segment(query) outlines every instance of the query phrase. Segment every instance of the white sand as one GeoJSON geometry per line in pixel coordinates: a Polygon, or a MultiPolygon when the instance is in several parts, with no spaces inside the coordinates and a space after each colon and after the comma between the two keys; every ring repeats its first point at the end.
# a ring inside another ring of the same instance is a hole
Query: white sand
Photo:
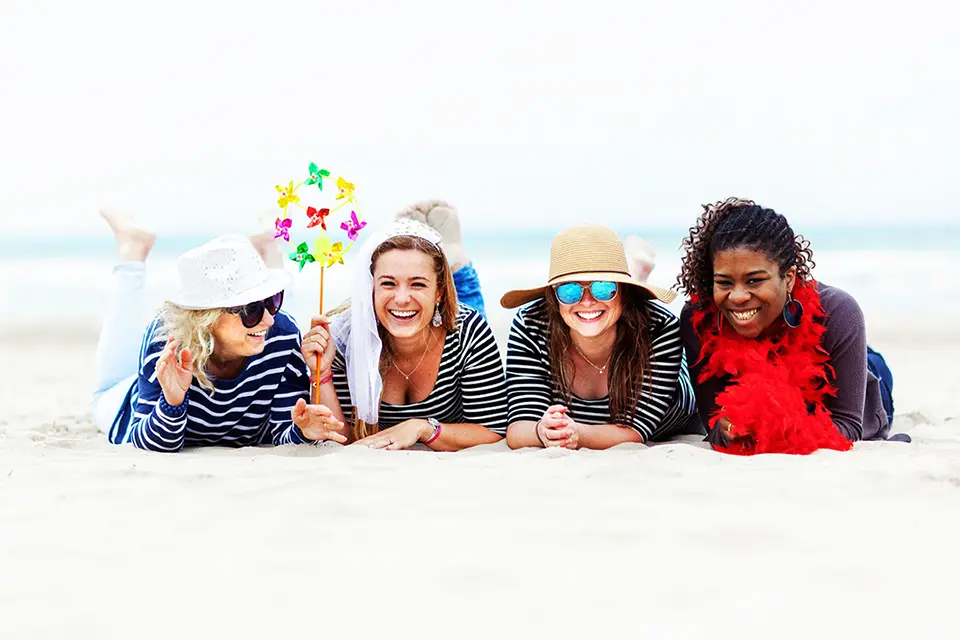
{"type": "Polygon", "coordinates": [[[0,637],[191,638],[371,637],[374,632],[410,637],[691,637],[957,637],[960,625],[955,585],[960,569],[960,413],[957,341],[938,355],[928,340],[886,336],[883,348],[897,375],[897,424],[914,436],[914,444],[860,443],[849,453],[823,452],[807,457],[770,456],[745,459],[714,453],[693,440],[650,447],[625,446],[606,452],[509,451],[502,444],[455,454],[374,451],[336,446],[193,451],[167,456],[108,445],[94,430],[87,410],[93,346],[88,340],[51,335],[41,348],[25,347],[8,334],[0,347],[4,365],[0,380],[0,637]]]}

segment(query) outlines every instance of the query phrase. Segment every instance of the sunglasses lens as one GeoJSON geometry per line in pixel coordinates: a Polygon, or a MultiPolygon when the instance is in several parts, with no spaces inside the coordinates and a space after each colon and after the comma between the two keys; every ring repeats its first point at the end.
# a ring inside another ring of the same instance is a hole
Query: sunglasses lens
{"type": "Polygon", "coordinates": [[[266,308],[274,317],[280,309],[282,305],[284,294],[283,290],[266,299],[263,302],[266,308]]]}
{"type": "Polygon", "coordinates": [[[243,326],[247,328],[251,328],[255,327],[261,322],[265,308],[263,301],[258,301],[244,306],[241,311],[240,314],[243,326]]]}
{"type": "Polygon", "coordinates": [[[610,301],[615,297],[618,288],[616,282],[602,281],[596,281],[591,284],[591,293],[595,300],[602,302],[610,301]]]}
{"type": "Polygon", "coordinates": [[[583,288],[579,283],[573,282],[575,283],[565,283],[556,287],[556,294],[558,299],[562,304],[569,305],[575,304],[581,300],[583,293],[583,288]]]}

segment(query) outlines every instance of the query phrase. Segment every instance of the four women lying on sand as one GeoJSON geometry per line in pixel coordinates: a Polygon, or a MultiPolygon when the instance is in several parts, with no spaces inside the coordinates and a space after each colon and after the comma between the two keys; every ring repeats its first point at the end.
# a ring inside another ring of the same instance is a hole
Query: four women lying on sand
{"type": "Polygon", "coordinates": [[[747,201],[733,199],[708,206],[687,240],[679,286],[690,298],[679,320],[659,302],[671,302],[676,294],[631,277],[622,243],[611,229],[592,224],[567,229],[553,238],[548,284],[503,295],[503,307],[518,308],[507,345],[506,373],[484,312],[477,276],[462,250],[456,213],[446,202],[423,202],[401,213],[392,224],[371,235],[355,257],[351,300],[326,316],[315,317],[302,340],[295,321],[281,309],[288,273],[266,265],[267,247],[240,236],[223,236],[185,254],[178,259],[181,287],[143,331],[141,315],[146,258],[154,239],[115,213],[103,213],[115,233],[120,258],[98,348],[94,419],[111,441],[163,452],[208,445],[239,446],[336,441],[397,450],[420,443],[433,450],[453,451],[506,438],[510,447],[606,448],[625,442],[649,442],[704,430],[713,448],[732,453],[807,453],[819,448],[848,449],[854,440],[887,438],[892,410],[888,371],[879,354],[867,353],[862,313],[850,295],[811,280],[812,252],[781,215],[747,201]],[[311,384],[319,387],[320,404],[309,404],[311,384]]]}

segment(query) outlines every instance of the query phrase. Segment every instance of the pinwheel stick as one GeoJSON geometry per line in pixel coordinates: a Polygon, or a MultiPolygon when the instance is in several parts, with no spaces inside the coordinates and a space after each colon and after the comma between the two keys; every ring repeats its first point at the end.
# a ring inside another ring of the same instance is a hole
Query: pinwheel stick
{"type": "MultiPolygon", "coordinates": [[[[322,263],[320,266],[319,295],[319,313],[323,315],[323,301],[324,275],[325,269],[322,263]]],[[[313,395],[312,404],[320,404],[320,387],[319,380],[317,380],[317,384],[313,387],[313,395]]],[[[318,354],[318,365],[320,356],[318,354]]],[[[319,377],[319,370],[317,374],[319,377]]]]}

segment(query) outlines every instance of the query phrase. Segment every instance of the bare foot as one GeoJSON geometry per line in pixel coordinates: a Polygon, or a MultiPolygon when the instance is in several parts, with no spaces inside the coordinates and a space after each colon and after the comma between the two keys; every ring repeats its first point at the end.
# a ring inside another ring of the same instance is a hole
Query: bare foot
{"type": "Polygon", "coordinates": [[[410,205],[396,214],[395,219],[409,218],[423,222],[435,229],[441,236],[442,247],[453,273],[457,271],[470,261],[463,245],[459,215],[455,207],[442,200],[425,200],[410,205]]]}
{"type": "Polygon", "coordinates": [[[120,260],[126,262],[144,262],[152,248],[156,238],[155,234],[137,226],[133,221],[132,217],[115,209],[101,208],[100,214],[109,225],[114,234],[120,260]]]}
{"type": "Polygon", "coordinates": [[[282,210],[277,209],[266,212],[259,217],[257,223],[257,231],[248,237],[251,243],[259,253],[268,268],[281,269],[284,264],[283,240],[275,238],[276,228],[276,219],[282,217],[282,210]]]}
{"type": "Polygon", "coordinates": [[[645,239],[631,234],[626,240],[624,244],[626,257],[630,274],[633,279],[639,282],[646,282],[656,263],[656,253],[655,249],[651,243],[645,239]]]}

